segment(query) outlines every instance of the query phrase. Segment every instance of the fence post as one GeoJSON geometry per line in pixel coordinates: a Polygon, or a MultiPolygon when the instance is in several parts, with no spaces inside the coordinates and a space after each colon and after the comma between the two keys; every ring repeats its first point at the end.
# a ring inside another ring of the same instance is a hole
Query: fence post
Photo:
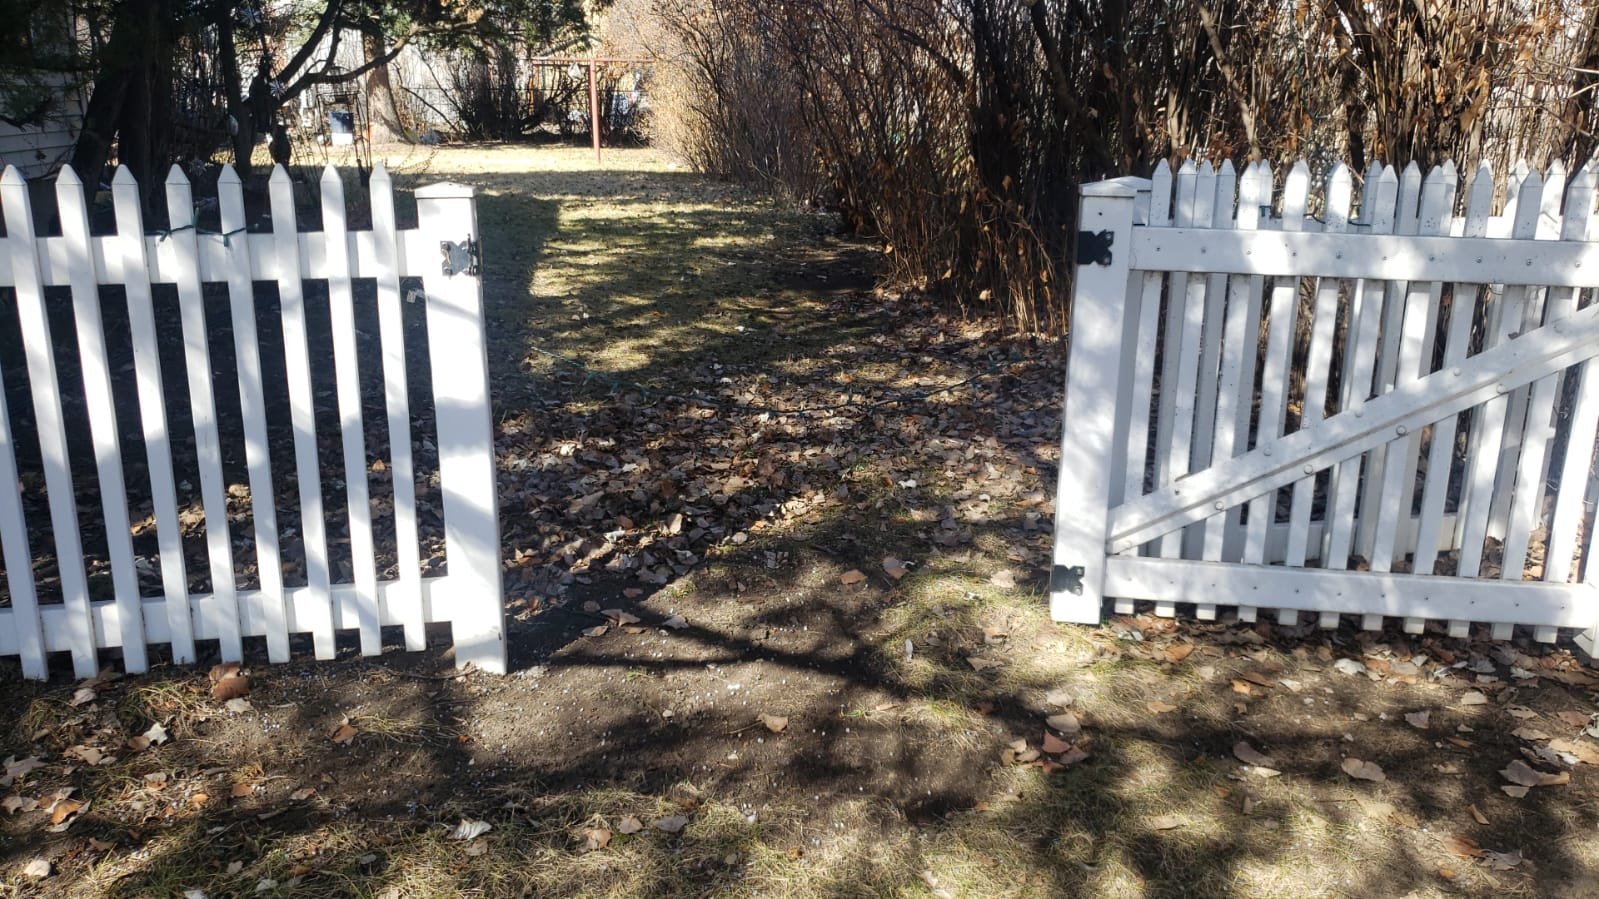
{"type": "Polygon", "coordinates": [[[425,276],[426,316],[444,518],[449,590],[434,592],[435,619],[441,602],[451,623],[457,665],[473,664],[485,671],[504,674],[507,664],[499,542],[495,460],[486,345],[486,333],[479,273],[478,233],[472,187],[444,182],[416,190],[419,225],[426,247],[440,248],[441,274],[425,276]]]}
{"type": "Polygon", "coordinates": [[[1126,367],[1141,361],[1123,357],[1125,323],[1136,318],[1123,315],[1128,296],[1130,247],[1137,191],[1126,183],[1100,182],[1082,186],[1064,405],[1061,456],[1057,488],[1050,596],[1051,617],[1058,621],[1097,623],[1101,620],[1112,471],[1115,465],[1118,406],[1126,367]]]}

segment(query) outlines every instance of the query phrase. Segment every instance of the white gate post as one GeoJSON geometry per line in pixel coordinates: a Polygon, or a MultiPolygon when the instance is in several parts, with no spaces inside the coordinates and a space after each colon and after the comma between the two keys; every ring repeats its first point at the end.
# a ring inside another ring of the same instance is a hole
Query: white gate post
{"type": "Polygon", "coordinates": [[[1050,599],[1053,620],[1095,624],[1101,620],[1112,471],[1117,467],[1116,426],[1121,383],[1130,365],[1154,363],[1123,356],[1125,322],[1137,319],[1123,315],[1128,298],[1130,245],[1137,191],[1126,183],[1100,182],[1083,185],[1069,339],[1060,469],[1058,474],[1050,599]]]}
{"type": "Polygon", "coordinates": [[[485,323],[479,273],[478,232],[471,186],[445,183],[425,186],[415,191],[420,229],[428,247],[440,247],[442,272],[425,278],[427,328],[443,506],[449,590],[434,592],[434,619],[440,618],[438,605],[447,605],[445,615],[451,622],[456,665],[472,663],[484,671],[505,674],[507,664],[500,557],[493,425],[489,392],[485,323]]]}

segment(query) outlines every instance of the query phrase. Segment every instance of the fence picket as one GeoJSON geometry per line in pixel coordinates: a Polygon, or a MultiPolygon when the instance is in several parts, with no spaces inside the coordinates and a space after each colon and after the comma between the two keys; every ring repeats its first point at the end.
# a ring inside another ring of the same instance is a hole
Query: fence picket
{"type": "MultiPolygon", "coordinates": [[[[1473,413],[1473,432],[1480,442],[1468,447],[1467,474],[1463,486],[1460,505],[1466,520],[1462,531],[1457,576],[1479,577],[1487,534],[1508,406],[1508,397],[1501,396],[1486,403],[1473,413]]],[[[1510,340],[1513,333],[1520,330],[1528,289],[1522,285],[1508,285],[1505,289],[1497,314],[1489,317],[1498,326],[1490,329],[1484,343],[1484,350],[1510,340]]],[[[1543,179],[1532,171],[1521,182],[1511,235],[1520,239],[1531,239],[1536,235],[1543,179]]]]}
{"type": "MultiPolygon", "coordinates": [[[[1162,368],[1156,416],[1155,470],[1154,485],[1160,487],[1169,484],[1174,477],[1171,466],[1176,402],[1176,385],[1189,276],[1184,272],[1170,274],[1167,295],[1163,345],[1160,355],[1162,368]]],[[[1194,223],[1194,208],[1197,201],[1197,168],[1191,159],[1184,162],[1177,175],[1172,222],[1178,227],[1189,226],[1194,223]]],[[[1165,546],[1163,541],[1151,549],[1157,554],[1165,555],[1165,546]]]]}
{"type": "MultiPolygon", "coordinates": [[[[1195,275],[1186,280],[1184,296],[1178,301],[1175,291],[1172,298],[1180,305],[1178,365],[1174,384],[1175,402],[1168,470],[1173,481],[1194,471],[1195,434],[1204,323],[1211,277],[1195,275]]],[[[1186,224],[1198,227],[1210,227],[1215,203],[1215,174],[1208,160],[1200,166],[1186,224]]],[[[1185,558],[1187,530],[1172,532],[1163,539],[1160,555],[1166,558],[1185,558]]],[[[1175,615],[1175,603],[1156,603],[1156,614],[1165,617],[1175,615]]]]}
{"type": "MultiPolygon", "coordinates": [[[[254,290],[251,278],[252,265],[241,179],[231,166],[223,166],[217,181],[223,250],[227,258],[227,286],[239,388],[254,541],[260,590],[270,597],[283,595],[283,576],[279,529],[276,511],[276,492],[272,478],[254,290]]],[[[269,662],[285,662],[290,656],[289,636],[292,626],[292,610],[287,603],[265,603],[261,630],[265,632],[269,662]]],[[[241,606],[244,620],[248,621],[247,607],[241,606]]],[[[256,630],[246,623],[246,630],[256,630]]]]}
{"type": "Polygon", "coordinates": [[[328,271],[329,300],[337,400],[344,460],[349,539],[362,655],[380,655],[382,650],[369,484],[361,406],[360,371],[357,356],[353,293],[343,183],[334,165],[327,165],[321,179],[321,202],[328,271]]]}
{"type": "Polygon", "coordinates": [[[242,661],[243,653],[224,475],[213,385],[191,186],[179,166],[173,165],[165,184],[171,232],[165,237],[175,245],[176,281],[184,346],[184,360],[194,428],[196,455],[206,533],[207,549],[214,601],[205,607],[210,629],[219,635],[221,656],[224,661],[242,661]]]}
{"type": "MultiPolygon", "coordinates": [[[[1191,470],[1200,470],[1211,465],[1218,411],[1219,371],[1229,277],[1224,272],[1206,276],[1206,294],[1195,411],[1195,435],[1193,440],[1191,470]]],[[[1215,172],[1214,199],[1211,209],[1210,226],[1217,229],[1233,229],[1235,220],[1237,176],[1231,160],[1225,160],[1215,172]]],[[[1189,539],[1202,546],[1205,529],[1196,528],[1189,539]]]]}
{"type": "Polygon", "coordinates": [[[10,608],[0,613],[0,622],[4,622],[15,636],[24,678],[43,680],[48,676],[44,639],[33,570],[33,562],[23,510],[9,411],[5,399],[3,379],[0,379],[0,546],[6,571],[10,608]]]}
{"type": "Polygon", "coordinates": [[[194,632],[176,501],[176,485],[165,403],[165,393],[159,359],[159,341],[155,323],[140,189],[127,168],[120,166],[111,182],[117,232],[117,280],[125,286],[139,408],[158,540],[159,563],[173,663],[186,664],[196,661],[194,632]]]}
{"type": "MultiPolygon", "coordinates": [[[[1339,290],[1338,279],[1324,278],[1317,284],[1299,428],[1302,429],[1324,418],[1339,290]]],[[[1309,471],[1293,485],[1290,513],[1290,529],[1285,563],[1290,567],[1304,567],[1308,559],[1309,527],[1316,475],[1314,471],[1309,471]]],[[[1325,219],[1322,231],[1340,233],[1347,230],[1352,192],[1352,177],[1348,168],[1340,163],[1331,173],[1325,192],[1325,219]]],[[[1280,624],[1294,624],[1298,619],[1298,611],[1284,608],[1279,613],[1280,624]]]]}
{"type": "MultiPolygon", "coordinates": [[[[1385,467],[1376,505],[1376,523],[1370,559],[1371,571],[1390,572],[1398,546],[1401,521],[1410,518],[1416,455],[1419,451],[1422,435],[1420,431],[1399,437],[1388,445],[1392,464],[1385,467]]],[[[1399,332],[1395,373],[1389,389],[1410,384],[1428,372],[1430,361],[1425,352],[1429,328],[1436,326],[1442,286],[1439,282],[1413,282],[1408,285],[1399,332]]],[[[1456,190],[1453,170],[1435,167],[1428,175],[1423,188],[1416,233],[1424,235],[1447,233],[1456,190]]],[[[1417,629],[1425,622],[1413,617],[1405,621],[1406,631],[1417,629]]]]}
{"type": "Polygon", "coordinates": [[[314,620],[296,622],[312,631],[315,658],[326,659],[334,657],[334,618],[317,445],[303,285],[294,275],[300,271],[300,246],[296,223],[292,181],[283,166],[276,166],[268,184],[274,237],[273,248],[279,281],[283,340],[286,359],[286,373],[294,439],[302,541],[314,620]]]}
{"type": "MultiPolygon", "coordinates": [[[[406,366],[406,346],[400,288],[401,261],[391,177],[381,162],[374,167],[369,183],[377,272],[377,300],[389,444],[396,538],[398,590],[391,593],[391,606],[403,625],[406,648],[412,652],[426,649],[425,622],[422,594],[414,467],[411,440],[410,407],[406,366]]],[[[1142,483],[1142,469],[1140,465],[1138,483],[1142,483]]],[[[1149,408],[1147,394],[1143,409],[1149,408]]]]}
{"type": "MultiPolygon", "coordinates": [[[[1450,416],[1436,423],[1432,428],[1422,492],[1422,501],[1413,572],[1430,575],[1435,571],[1458,423],[1457,416],[1450,416]]],[[[1471,334],[1473,314],[1477,297],[1477,285],[1457,283],[1453,287],[1442,363],[1445,368],[1454,366],[1465,359],[1471,334]]],[[[1494,185],[1489,165],[1484,161],[1476,171],[1469,189],[1467,211],[1463,223],[1463,237],[1479,237],[1485,234],[1491,209],[1494,185]]],[[[1452,621],[1449,626],[1453,633],[1463,624],[1469,629],[1469,623],[1452,621]]]]}
{"type": "MultiPolygon", "coordinates": [[[[1277,278],[1273,286],[1269,315],[1267,343],[1262,371],[1260,409],[1256,445],[1263,446],[1279,438],[1284,428],[1289,375],[1297,314],[1299,278],[1277,278]]],[[[1276,520],[1278,492],[1272,491],[1251,501],[1249,505],[1249,523],[1243,558],[1245,564],[1264,565],[1269,528],[1276,520]]],[[[1281,227],[1285,231],[1302,231],[1309,191],[1309,167],[1302,159],[1292,169],[1285,183],[1281,227]]],[[[1269,185],[1269,171],[1263,161],[1262,166],[1269,185]]]]}
{"type": "MultiPolygon", "coordinates": [[[[1394,389],[1404,326],[1408,288],[1405,283],[1391,282],[1385,290],[1384,313],[1379,336],[1379,354],[1374,395],[1381,395],[1394,389]]],[[[1355,539],[1356,552],[1368,560],[1373,559],[1378,519],[1389,509],[1378,506],[1390,455],[1390,446],[1374,449],[1368,456],[1368,469],[1362,483],[1355,539]]],[[[1401,175],[1394,233],[1411,235],[1418,234],[1421,217],[1422,174],[1419,167],[1413,159],[1401,175]]],[[[1382,627],[1379,619],[1375,627],[1382,627]]]]}
{"type": "MultiPolygon", "coordinates": [[[[1388,317],[1387,306],[1397,305],[1398,285],[1391,282],[1363,281],[1356,283],[1351,297],[1347,342],[1352,345],[1351,366],[1343,372],[1343,402],[1339,414],[1358,414],[1370,395],[1382,323],[1388,317]]],[[[1349,565],[1357,514],[1372,514],[1372,510],[1355,508],[1360,484],[1362,459],[1358,456],[1336,465],[1324,512],[1329,525],[1322,568],[1334,570],[1346,569],[1349,565]]],[[[1363,205],[1368,212],[1370,233],[1377,235],[1392,233],[1395,227],[1398,178],[1392,167],[1383,170],[1375,184],[1367,183],[1368,195],[1363,205]]],[[[1328,618],[1323,615],[1323,627],[1328,626],[1328,618]]]]}
{"type": "Polygon", "coordinates": [[[72,306],[102,509],[124,665],[129,673],[143,673],[148,667],[140,590],[135,565],[128,503],[99,294],[99,273],[94,257],[87,210],[81,182],[70,167],[62,167],[56,178],[56,193],[63,237],[70,261],[72,306]]]}
{"type": "MultiPolygon", "coordinates": [[[[1225,313],[1219,328],[1220,368],[1215,419],[1213,459],[1226,459],[1235,455],[1235,448],[1247,448],[1249,419],[1247,413],[1254,392],[1253,377],[1254,348],[1257,342],[1260,299],[1263,293],[1263,276],[1235,276],[1227,278],[1225,313]],[[1256,324],[1252,332],[1248,326],[1252,319],[1256,324]]],[[[1257,229],[1262,195],[1269,195],[1269,183],[1263,190],[1258,166],[1250,165],[1239,182],[1239,197],[1234,227],[1248,231],[1257,229]]],[[[1202,559],[1221,562],[1230,518],[1237,510],[1226,510],[1210,517],[1203,525],[1204,545],[1202,559]]],[[[1201,604],[1199,618],[1215,617],[1215,604],[1201,604]]]]}
{"type": "Polygon", "coordinates": [[[7,166],[0,178],[0,204],[3,208],[26,366],[45,479],[60,582],[73,644],[72,653],[75,675],[89,678],[98,671],[94,632],[57,369],[37,251],[38,244],[26,180],[14,166],[7,166]]]}

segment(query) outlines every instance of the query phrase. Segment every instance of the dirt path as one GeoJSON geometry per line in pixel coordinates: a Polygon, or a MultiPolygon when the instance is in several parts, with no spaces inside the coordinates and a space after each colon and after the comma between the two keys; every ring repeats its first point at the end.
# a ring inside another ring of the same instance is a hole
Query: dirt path
{"type": "Polygon", "coordinates": [[[830,237],[826,218],[783,212],[729,187],[672,171],[644,150],[611,153],[604,172],[587,171],[582,151],[501,149],[437,154],[430,169],[478,185],[500,421],[502,511],[514,674],[452,676],[445,632],[430,653],[322,664],[254,665],[246,707],[212,700],[204,674],[181,669],[90,685],[26,685],[7,667],[0,895],[218,896],[1308,896],[1596,895],[1594,739],[1583,735],[1599,684],[1562,651],[1372,633],[1126,618],[1097,630],[1049,624],[1043,600],[1058,426],[1058,349],[1001,337],[871,293],[871,248],[830,237]],[[1548,776],[1519,799],[1501,790],[1512,762],[1548,776]],[[155,722],[171,737],[147,748],[138,739],[155,722]],[[23,873],[37,858],[52,864],[47,879],[23,873]]]}

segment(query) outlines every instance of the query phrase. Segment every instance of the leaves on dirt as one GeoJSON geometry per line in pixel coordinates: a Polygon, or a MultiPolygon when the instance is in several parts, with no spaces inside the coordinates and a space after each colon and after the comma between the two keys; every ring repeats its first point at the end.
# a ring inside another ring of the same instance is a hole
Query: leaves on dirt
{"type": "Polygon", "coordinates": [[[471,840],[489,832],[493,829],[491,824],[487,821],[467,819],[463,818],[457,826],[451,830],[448,836],[453,840],[471,840]]]}
{"type": "Polygon", "coordinates": [[[592,827],[583,829],[582,834],[584,842],[584,850],[589,851],[599,851],[607,848],[612,838],[612,831],[602,827],[592,827]]]}
{"type": "Polygon", "coordinates": [[[1475,804],[1470,804],[1468,809],[1474,820],[1480,825],[1486,826],[1490,825],[1490,821],[1475,804]]]}
{"type": "Polygon", "coordinates": [[[33,858],[22,870],[23,876],[33,879],[43,879],[50,876],[53,869],[50,861],[43,858],[33,858]]]}
{"type": "Polygon", "coordinates": [[[1060,739],[1052,733],[1047,730],[1043,733],[1042,746],[1042,752],[1050,754],[1060,754],[1068,751],[1073,747],[1070,742],[1060,739]]]}
{"type": "Polygon", "coordinates": [[[1459,704],[1465,706],[1471,706],[1484,705],[1488,703],[1488,697],[1480,691],[1470,690],[1462,694],[1459,700],[1459,704]]]}
{"type": "Polygon", "coordinates": [[[1407,713],[1403,716],[1406,722],[1413,727],[1424,730],[1428,728],[1430,724],[1430,710],[1423,710],[1421,711],[1407,713]]]}
{"type": "Polygon", "coordinates": [[[885,573],[891,578],[896,581],[901,580],[908,572],[908,568],[907,563],[893,556],[887,556],[882,560],[881,565],[885,573]]]}
{"type": "Polygon", "coordinates": [[[1540,772],[1520,759],[1515,759],[1498,772],[1514,785],[1526,788],[1562,785],[1569,782],[1570,776],[1568,772],[1550,773],[1540,772]]]}
{"type": "Polygon", "coordinates": [[[681,615],[673,615],[662,622],[661,626],[665,628],[674,629],[683,629],[689,626],[685,618],[681,615]]]}
{"type": "Polygon", "coordinates": [[[1342,761],[1341,768],[1351,778],[1375,782],[1385,782],[1387,778],[1380,766],[1373,762],[1365,761],[1349,756],[1342,761]]]}
{"type": "Polygon", "coordinates": [[[1148,710],[1155,714],[1165,714],[1175,711],[1180,707],[1160,700],[1153,700],[1147,704],[1148,710]]]}
{"type": "Polygon", "coordinates": [[[966,659],[969,665],[975,670],[979,672],[1003,667],[1004,662],[977,656],[971,656],[966,659]]]}
{"type": "Polygon", "coordinates": [[[1078,718],[1072,711],[1064,711],[1047,717],[1045,722],[1049,727],[1067,736],[1072,736],[1080,732],[1082,727],[1078,718]]]}
{"type": "Polygon", "coordinates": [[[348,746],[354,741],[359,733],[358,729],[346,720],[336,727],[330,735],[330,740],[337,745],[348,746]]]}
{"type": "Polygon", "coordinates": [[[1506,871],[1516,868],[1524,861],[1520,850],[1509,852],[1498,852],[1490,850],[1484,850],[1482,859],[1486,866],[1495,871],[1506,871]]]}
{"type": "Polygon", "coordinates": [[[660,818],[652,822],[652,826],[663,832],[671,834],[676,834],[683,830],[689,819],[685,816],[678,815],[660,818]]]}
{"type": "Polygon", "coordinates": [[[775,734],[782,733],[788,726],[788,717],[771,715],[763,713],[758,716],[758,720],[769,731],[775,734]]]}
{"type": "Polygon", "coordinates": [[[587,637],[600,637],[606,634],[609,629],[607,625],[597,625],[583,630],[582,634],[587,637]]]}
{"type": "Polygon", "coordinates": [[[845,586],[852,586],[862,583],[867,580],[867,576],[858,569],[852,569],[843,573],[840,577],[840,583],[845,586]]]}
{"type": "Polygon", "coordinates": [[[1463,858],[1477,859],[1483,857],[1483,850],[1475,840],[1468,836],[1461,834],[1455,834],[1444,838],[1444,845],[1452,853],[1463,858]]]}
{"type": "Polygon", "coordinates": [[[1256,749],[1246,741],[1239,741],[1232,748],[1233,755],[1240,761],[1248,765],[1266,768],[1274,768],[1277,764],[1275,760],[1256,749]]]}
{"type": "Polygon", "coordinates": [[[618,832],[627,835],[635,834],[643,830],[644,826],[641,820],[635,816],[630,815],[622,818],[617,828],[618,832]]]}

